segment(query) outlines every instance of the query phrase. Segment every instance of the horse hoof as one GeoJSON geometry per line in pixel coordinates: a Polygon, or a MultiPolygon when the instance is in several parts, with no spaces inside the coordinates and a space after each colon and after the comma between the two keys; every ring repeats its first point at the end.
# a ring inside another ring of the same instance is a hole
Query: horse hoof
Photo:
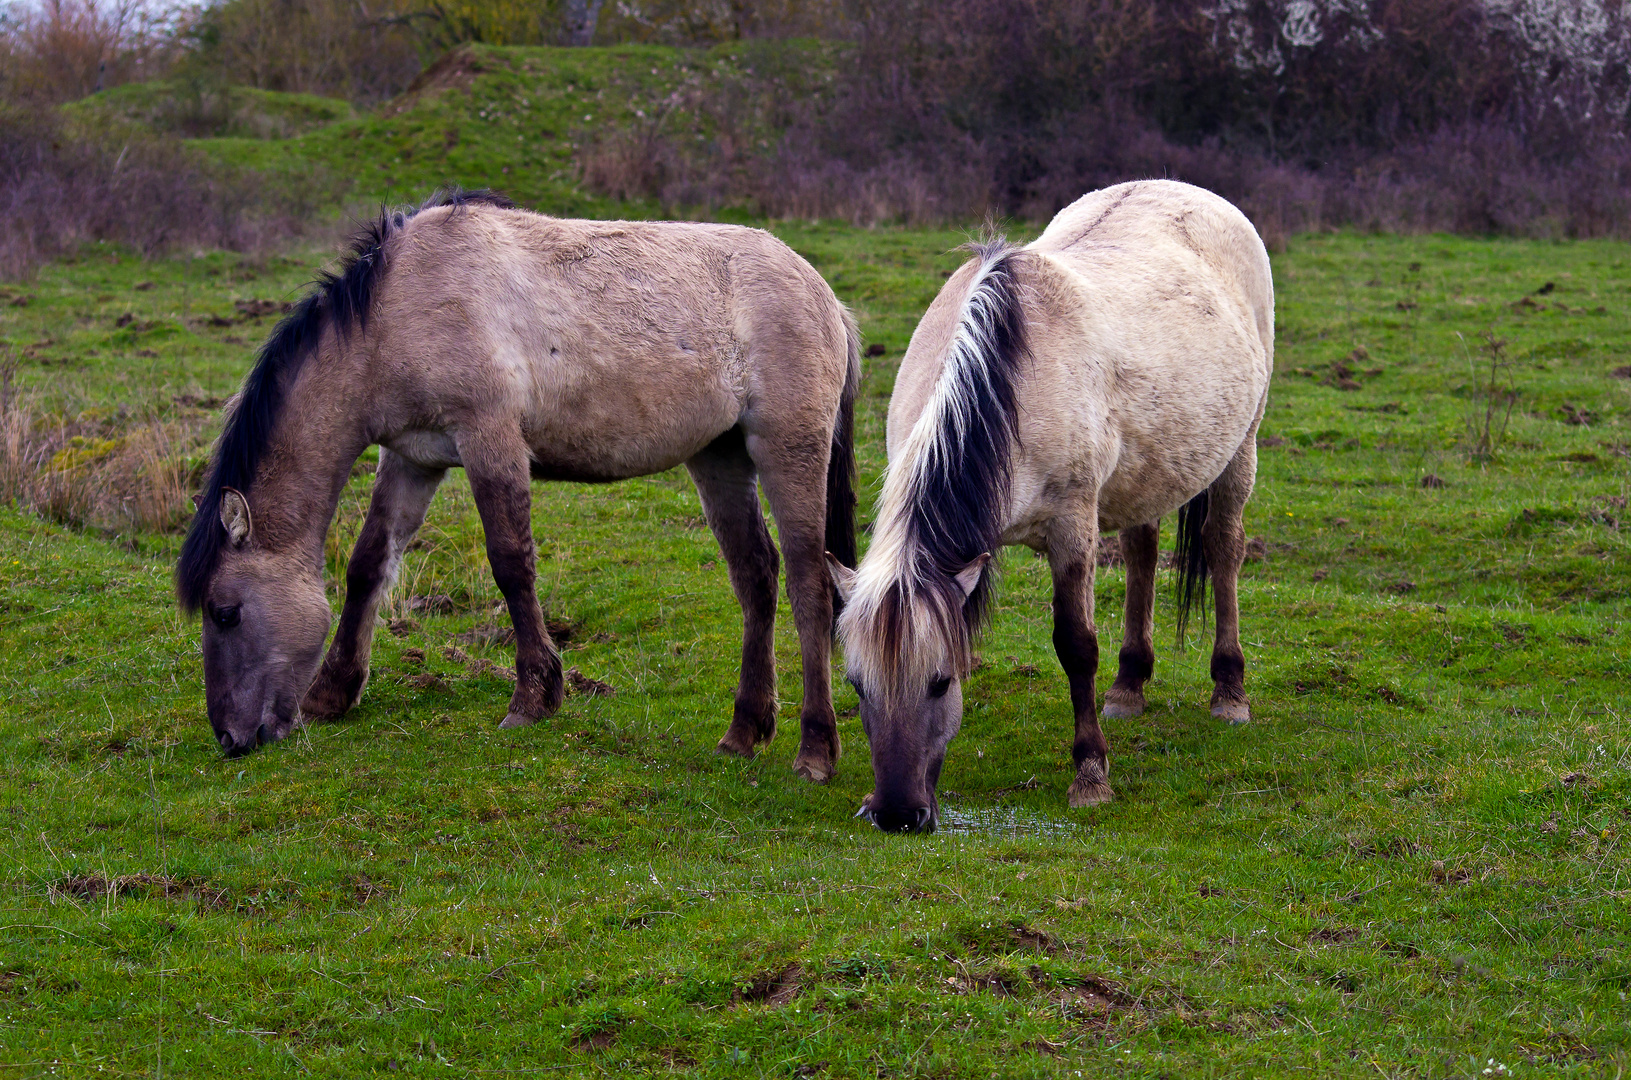
{"type": "Polygon", "coordinates": [[[1074,809],[1085,808],[1110,802],[1115,798],[1113,790],[1107,780],[1094,783],[1085,783],[1079,779],[1071,785],[1068,795],[1069,806],[1074,809]]]}
{"type": "Polygon", "coordinates": [[[536,719],[527,717],[511,710],[498,726],[502,729],[510,729],[526,727],[536,723],[536,719]]]}
{"type": "Polygon", "coordinates": [[[716,746],[716,754],[723,756],[732,756],[751,760],[755,755],[755,751],[752,745],[744,747],[732,738],[731,734],[727,733],[716,746]]]}
{"type": "Polygon", "coordinates": [[[1073,808],[1084,808],[1113,801],[1114,793],[1108,781],[1109,763],[1090,757],[1082,762],[1068,794],[1069,805],[1073,808]]]}
{"type": "Polygon", "coordinates": [[[793,762],[793,770],[796,774],[813,783],[824,784],[831,780],[837,771],[832,762],[816,758],[806,758],[802,755],[793,762]]]}
{"type": "Polygon", "coordinates": [[[1210,714],[1215,718],[1225,720],[1232,725],[1248,723],[1250,719],[1249,705],[1244,702],[1225,701],[1213,704],[1210,714]]]}
{"type": "Polygon", "coordinates": [[[1101,716],[1108,719],[1121,719],[1139,717],[1145,709],[1145,702],[1142,694],[1134,692],[1120,693],[1112,689],[1106,696],[1101,716]]]}
{"type": "Polygon", "coordinates": [[[300,712],[312,719],[329,720],[338,719],[356,705],[361,696],[361,684],[366,678],[366,672],[355,690],[347,690],[330,681],[320,680],[309,689],[300,706],[300,712]]]}

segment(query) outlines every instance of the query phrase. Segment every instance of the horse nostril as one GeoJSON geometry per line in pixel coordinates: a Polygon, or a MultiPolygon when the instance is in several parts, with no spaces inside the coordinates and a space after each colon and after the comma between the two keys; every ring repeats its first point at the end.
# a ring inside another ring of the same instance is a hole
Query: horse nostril
{"type": "Polygon", "coordinates": [[[225,732],[220,732],[217,737],[219,744],[224,752],[232,750],[233,741],[231,735],[225,732]]]}
{"type": "Polygon", "coordinates": [[[917,820],[913,831],[926,831],[931,825],[931,809],[928,807],[922,807],[917,812],[917,820]]]}
{"type": "Polygon", "coordinates": [[[272,737],[271,732],[267,724],[263,723],[258,726],[256,737],[257,745],[266,745],[272,741],[272,737]]]}

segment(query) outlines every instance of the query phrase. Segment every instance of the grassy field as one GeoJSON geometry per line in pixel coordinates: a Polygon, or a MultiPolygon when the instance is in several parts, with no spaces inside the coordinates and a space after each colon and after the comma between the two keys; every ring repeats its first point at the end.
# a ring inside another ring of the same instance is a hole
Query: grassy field
{"type": "MultiPolygon", "coordinates": [[[[535,517],[548,610],[570,629],[565,661],[616,693],[571,697],[558,717],[525,732],[497,732],[509,686],[445,650],[506,663],[477,630],[498,621],[467,487],[450,481],[402,575],[365,703],[351,716],[239,761],[221,759],[204,719],[196,626],[178,619],[168,595],[174,536],[80,534],[16,510],[0,513],[5,910],[0,1054],[9,1075],[416,1072],[633,1071],[859,1076],[1370,1074],[1480,1076],[1490,1060],[1524,1072],[1615,1076],[1631,1059],[1628,860],[1626,448],[1631,254],[1620,245],[1305,237],[1278,259],[1280,358],[1248,531],[1262,540],[1241,600],[1256,723],[1230,730],[1206,715],[1205,648],[1174,649],[1166,601],[1150,714],[1109,725],[1119,801],[1093,812],[1067,812],[1069,701],[1049,645],[1045,563],[1010,552],[996,621],[943,782],[949,826],[931,838],[884,837],[849,820],[871,780],[849,688],[839,688],[848,757],[829,787],[793,778],[797,654],[785,614],[779,631],[785,734],[753,763],[715,758],[734,683],[738,616],[692,489],[680,473],[603,488],[538,487],[535,517]],[[1468,448],[1484,330],[1500,335],[1518,397],[1505,440],[1486,462],[1468,448]],[[423,596],[448,596],[451,611],[413,610],[423,596]]],[[[58,410],[192,411],[235,385],[263,328],[239,319],[234,300],[286,298],[311,272],[307,258],[141,261],[93,250],[8,293],[2,335],[26,351],[20,382],[58,410]]],[[[789,225],[778,231],[825,272],[887,354],[869,363],[860,431],[864,474],[877,479],[892,367],[961,236],[789,225]]],[[[330,561],[336,578],[369,487],[360,474],[345,498],[330,561]]],[[[1102,632],[1117,635],[1123,577],[1112,567],[1098,583],[1102,632]]]]}
{"type": "MultiPolygon", "coordinates": [[[[1157,668],[1144,718],[1107,723],[1118,801],[1091,811],[1068,811],[1070,709],[1050,643],[1046,563],[1007,553],[996,616],[941,783],[946,827],[931,837],[886,837],[850,819],[871,781],[852,690],[837,683],[846,758],[824,788],[794,779],[798,655],[785,607],[778,628],[784,733],[754,762],[715,758],[735,680],[740,618],[690,482],[680,472],[602,488],[535,487],[541,593],[565,641],[565,663],[614,692],[571,696],[558,716],[525,731],[496,730],[511,688],[489,669],[510,662],[467,485],[452,477],[402,572],[362,706],[243,760],[222,759],[204,717],[197,625],[176,615],[169,585],[178,537],[134,528],[76,529],[15,507],[0,511],[0,1076],[696,1073],[723,1076],[1620,1076],[1631,1063],[1631,727],[1631,509],[1631,249],[1624,245],[1328,235],[1297,238],[1275,260],[1280,340],[1240,603],[1255,723],[1231,729],[1208,717],[1205,643],[1175,644],[1170,597],[1157,606],[1157,668]]],[[[73,448],[85,458],[116,452],[121,425],[164,423],[203,438],[272,323],[262,312],[295,295],[326,253],[250,258],[216,252],[152,262],[94,247],[0,293],[0,339],[19,357],[16,384],[40,413],[104,433],[73,448]]],[[[885,353],[869,360],[859,417],[864,519],[875,496],[893,368],[964,234],[792,224],[773,227],[823,272],[885,353]]],[[[404,156],[399,197],[442,179],[502,183],[501,123],[481,128],[482,81],[413,107],[464,111],[459,145],[492,154],[454,168],[431,153],[404,156]]],[[[288,163],[311,141],[391,132],[389,110],[282,139],[215,144],[288,163]]],[[[336,590],[370,485],[360,468],[343,501],[328,559],[336,590]]],[[[521,171],[529,201],[565,212],[602,206],[534,164],[521,171]]],[[[1109,566],[1098,580],[1100,634],[1119,638],[1123,574],[1109,566]]]]}

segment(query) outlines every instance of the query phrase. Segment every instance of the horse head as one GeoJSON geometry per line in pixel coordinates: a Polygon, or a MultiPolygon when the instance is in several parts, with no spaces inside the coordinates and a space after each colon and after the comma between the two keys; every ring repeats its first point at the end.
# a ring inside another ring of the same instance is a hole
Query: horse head
{"type": "Polygon", "coordinates": [[[875,785],[857,813],[886,832],[931,832],[939,825],[937,787],[948,744],[960,729],[962,714],[961,681],[971,667],[971,629],[964,606],[978,585],[991,556],[983,554],[955,575],[932,574],[905,588],[900,580],[882,584],[868,579],[868,566],[852,571],[829,557],[829,568],[845,606],[839,621],[849,678],[859,697],[859,713],[870,747],[875,785]]]}
{"type": "MultiPolygon", "coordinates": [[[[234,488],[220,489],[215,521],[199,520],[194,529],[217,534],[213,566],[193,598],[203,614],[202,648],[208,717],[217,740],[227,756],[238,756],[287,735],[298,720],[300,702],[315,675],[332,618],[320,576],[304,553],[275,552],[258,545],[248,500],[234,488]]],[[[210,508],[200,506],[201,520],[210,508]]]]}

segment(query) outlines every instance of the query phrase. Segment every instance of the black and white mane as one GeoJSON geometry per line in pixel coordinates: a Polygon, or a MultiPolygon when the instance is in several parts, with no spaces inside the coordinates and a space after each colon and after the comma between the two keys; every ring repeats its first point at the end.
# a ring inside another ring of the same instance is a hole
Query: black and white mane
{"type": "Polygon", "coordinates": [[[989,616],[993,574],[985,572],[967,598],[955,576],[983,555],[997,553],[1008,509],[1013,454],[1018,442],[1017,386],[1028,355],[1025,324],[1015,272],[1019,250],[1000,239],[974,247],[979,263],[932,395],[885,481],[871,552],[863,564],[841,622],[851,668],[871,687],[914,685],[931,677],[966,673],[974,639],[989,616]]]}

